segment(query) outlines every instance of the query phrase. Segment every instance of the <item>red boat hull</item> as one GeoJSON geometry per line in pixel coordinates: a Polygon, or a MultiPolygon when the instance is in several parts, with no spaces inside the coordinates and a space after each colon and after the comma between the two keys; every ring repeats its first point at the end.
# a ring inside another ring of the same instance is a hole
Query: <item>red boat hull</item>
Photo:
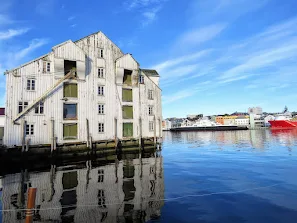
{"type": "Polygon", "coordinates": [[[272,121],[269,121],[269,122],[271,126],[271,128],[277,129],[278,127],[278,129],[283,128],[297,128],[297,121],[283,120],[276,120],[272,121]]]}

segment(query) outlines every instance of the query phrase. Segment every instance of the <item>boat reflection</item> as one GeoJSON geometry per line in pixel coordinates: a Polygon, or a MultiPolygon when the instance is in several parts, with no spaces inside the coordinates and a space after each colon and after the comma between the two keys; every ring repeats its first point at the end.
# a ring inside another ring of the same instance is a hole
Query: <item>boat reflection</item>
{"type": "Polygon", "coordinates": [[[15,222],[23,223],[25,218],[25,212],[19,209],[25,208],[27,197],[27,191],[29,187],[37,187],[36,206],[36,210],[34,214],[34,222],[144,222],[154,219],[159,218],[161,214],[161,209],[164,204],[164,191],[163,160],[160,154],[156,152],[152,154],[137,154],[126,156],[121,160],[115,159],[114,162],[100,167],[100,162],[92,161],[87,161],[84,166],[78,165],[60,166],[58,167],[53,165],[49,171],[45,172],[29,172],[25,170],[20,173],[7,175],[2,178],[2,210],[10,210],[2,213],[2,223],[15,222]]]}

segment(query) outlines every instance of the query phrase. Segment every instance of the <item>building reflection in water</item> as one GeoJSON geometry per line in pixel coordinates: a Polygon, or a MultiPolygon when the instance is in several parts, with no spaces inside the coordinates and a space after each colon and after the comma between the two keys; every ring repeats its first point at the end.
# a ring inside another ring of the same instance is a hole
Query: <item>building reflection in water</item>
{"type": "Polygon", "coordinates": [[[15,222],[23,223],[25,218],[25,212],[17,209],[25,208],[27,201],[27,191],[29,187],[37,187],[36,206],[37,210],[35,211],[34,222],[121,222],[145,222],[151,219],[159,218],[161,214],[161,209],[164,204],[164,189],[163,166],[161,154],[155,153],[153,154],[144,156],[138,154],[129,159],[117,160],[113,163],[102,166],[97,166],[95,162],[87,161],[85,166],[81,169],[76,166],[67,166],[57,167],[53,165],[49,172],[31,172],[23,171],[20,173],[8,175],[2,178],[2,209],[11,211],[2,213],[2,223],[15,222]]]}

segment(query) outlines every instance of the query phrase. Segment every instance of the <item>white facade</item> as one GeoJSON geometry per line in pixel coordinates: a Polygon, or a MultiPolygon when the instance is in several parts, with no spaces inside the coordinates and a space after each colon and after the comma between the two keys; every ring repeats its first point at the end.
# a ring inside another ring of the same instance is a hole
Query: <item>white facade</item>
{"type": "Polygon", "coordinates": [[[167,120],[163,120],[163,130],[170,130],[172,127],[171,121],[170,121],[166,119],[167,120]]]}
{"type": "Polygon", "coordinates": [[[54,136],[60,144],[71,142],[87,142],[88,136],[87,119],[89,123],[89,134],[93,141],[107,140],[116,138],[162,137],[162,127],[161,91],[158,85],[159,76],[155,70],[154,75],[150,75],[150,70],[141,70],[136,60],[129,54],[125,54],[100,31],[75,42],[67,41],[52,48],[52,52],[6,73],[7,77],[6,130],[3,143],[9,147],[21,145],[25,127],[21,124],[25,121],[27,125],[26,140],[30,139],[30,144],[49,144],[54,136]],[[35,107],[14,123],[20,108],[19,103],[29,105],[53,86],[63,77],[70,65],[76,67],[77,79],[66,80],[46,96],[44,103],[43,114],[35,114],[35,107]],[[77,96],[65,96],[65,83],[77,85],[77,96]],[[76,108],[76,119],[65,119],[65,107],[68,115],[67,107],[72,106],[76,108]],[[133,115],[128,118],[123,118],[123,109],[132,106],[133,115]],[[123,101],[124,90],[131,92],[132,101],[123,101]],[[29,80],[34,80],[34,90],[27,86],[29,80]],[[104,105],[104,113],[99,113],[99,105],[104,105]],[[66,139],[65,132],[71,133],[71,139],[66,139]],[[152,107],[153,113],[148,115],[148,106],[152,107]],[[129,131],[125,135],[122,128],[128,128],[129,125],[129,131]],[[30,130],[32,125],[34,130],[33,134],[27,134],[30,130]],[[131,80],[130,83],[126,82],[128,76],[131,80]],[[140,76],[145,81],[140,82],[140,76]],[[73,126],[70,131],[69,125],[73,126]],[[149,98],[149,94],[154,96],[149,98]]]}
{"type": "Polygon", "coordinates": [[[0,127],[4,127],[5,125],[5,116],[4,115],[0,115],[0,127]]]}
{"type": "Polygon", "coordinates": [[[249,124],[249,118],[241,117],[243,118],[236,118],[235,121],[235,125],[240,126],[248,126],[249,124]]]}
{"type": "Polygon", "coordinates": [[[261,115],[263,112],[261,107],[251,107],[249,108],[248,109],[248,114],[250,114],[261,115]]]}
{"type": "MultiPolygon", "coordinates": [[[[94,168],[88,167],[83,169],[67,170],[67,167],[57,168],[53,167],[49,172],[27,173],[26,172],[8,175],[3,178],[2,205],[2,209],[12,211],[2,213],[2,223],[8,223],[13,222],[20,223],[24,222],[25,211],[16,211],[25,207],[27,200],[27,189],[30,187],[36,187],[37,191],[35,204],[36,210],[34,217],[36,223],[51,222],[75,222],[79,223],[84,222],[92,223],[99,222],[111,223],[115,222],[125,222],[125,217],[135,216],[141,213],[145,223],[155,215],[160,216],[161,209],[164,204],[164,183],[163,164],[162,157],[152,157],[129,160],[117,161],[116,163],[94,168]],[[122,221],[117,220],[124,218],[122,221]]],[[[126,221],[131,222],[127,218],[126,221]]]]}

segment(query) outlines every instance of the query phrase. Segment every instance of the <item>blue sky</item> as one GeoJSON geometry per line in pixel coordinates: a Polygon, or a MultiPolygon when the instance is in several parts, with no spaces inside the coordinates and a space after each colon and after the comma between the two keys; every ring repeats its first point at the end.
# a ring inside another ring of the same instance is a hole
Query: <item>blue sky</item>
{"type": "Polygon", "coordinates": [[[9,0],[1,0],[0,14],[0,106],[5,105],[5,77],[2,72],[49,52],[53,46],[69,39],[76,40],[94,32],[101,30],[126,53],[132,53],[143,68],[156,68],[161,76],[161,82],[164,118],[175,116],[180,117],[190,114],[204,113],[206,115],[239,111],[246,111],[251,106],[261,106],[264,111],[281,111],[286,104],[290,111],[297,110],[297,62],[297,1],[293,0],[157,0],[93,0],[87,1],[53,0],[29,0],[25,1],[9,0]]]}

